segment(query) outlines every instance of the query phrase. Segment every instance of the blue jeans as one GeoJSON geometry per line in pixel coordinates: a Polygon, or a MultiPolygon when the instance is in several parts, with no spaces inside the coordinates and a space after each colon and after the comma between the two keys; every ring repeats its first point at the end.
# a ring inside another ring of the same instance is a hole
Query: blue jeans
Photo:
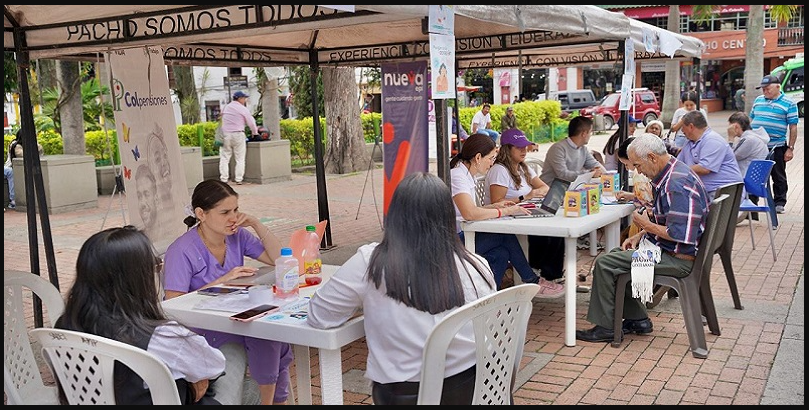
{"type": "Polygon", "coordinates": [[[492,138],[496,144],[500,135],[498,132],[490,129],[479,129],[475,132],[479,133],[486,134],[491,138],[492,138]]]}
{"type": "MultiPolygon", "coordinates": [[[[510,262],[521,278],[524,283],[536,283],[538,278],[529,264],[515,234],[502,234],[479,232],[475,234],[475,253],[484,257],[487,261],[494,275],[495,281],[499,289],[509,263],[510,262]]],[[[460,236],[463,241],[463,234],[461,231],[460,236]]]]}
{"type": "Polygon", "coordinates": [[[13,169],[10,167],[4,167],[4,175],[8,183],[9,194],[9,198],[10,204],[15,204],[16,206],[15,199],[15,190],[13,174],[13,169]]]}

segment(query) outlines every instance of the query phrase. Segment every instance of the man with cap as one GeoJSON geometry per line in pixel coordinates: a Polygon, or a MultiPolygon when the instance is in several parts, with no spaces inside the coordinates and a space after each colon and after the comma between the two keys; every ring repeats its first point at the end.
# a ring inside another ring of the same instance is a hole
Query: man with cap
{"type": "Polygon", "coordinates": [[[244,176],[246,151],[246,142],[245,127],[249,127],[253,135],[258,135],[258,129],[255,120],[250,112],[246,107],[248,95],[242,91],[236,91],[233,95],[233,99],[224,109],[222,113],[222,129],[225,135],[223,144],[220,148],[220,161],[219,165],[220,179],[223,182],[228,182],[229,178],[229,165],[231,157],[235,157],[234,181],[238,184],[241,184],[244,176]]]}
{"type": "Polygon", "coordinates": [[[787,200],[787,193],[788,187],[786,169],[786,163],[793,159],[795,145],[797,137],[797,125],[799,121],[798,111],[796,103],[787,97],[781,91],[778,77],[771,75],[765,75],[758,88],[764,93],[756,98],[750,112],[751,128],[763,127],[769,136],[768,148],[772,151],[772,158],[775,162],[771,174],[773,185],[773,194],[777,213],[784,213],[787,200]]]}
{"type": "MultiPolygon", "coordinates": [[[[620,162],[617,155],[618,148],[621,142],[621,134],[624,130],[620,125],[618,130],[609,138],[603,149],[604,157],[604,166],[607,171],[617,171],[619,167],[620,162]]],[[[637,128],[637,123],[642,122],[631,115],[628,115],[628,129],[625,138],[633,137],[634,134],[637,128]]]]}
{"type": "Polygon", "coordinates": [[[513,129],[517,128],[516,123],[516,118],[514,114],[513,107],[511,106],[507,106],[505,115],[501,119],[501,133],[505,132],[506,130],[513,129]]]}

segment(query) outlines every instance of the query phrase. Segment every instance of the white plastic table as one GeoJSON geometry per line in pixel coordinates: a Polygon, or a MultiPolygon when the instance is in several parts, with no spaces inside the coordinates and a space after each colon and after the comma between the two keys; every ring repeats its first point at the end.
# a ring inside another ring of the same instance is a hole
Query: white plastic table
{"type": "MultiPolygon", "coordinates": [[[[475,232],[481,232],[515,234],[519,236],[523,249],[527,251],[527,235],[559,237],[565,238],[565,269],[566,273],[565,286],[565,345],[575,347],[576,295],[577,249],[577,238],[583,235],[591,233],[600,228],[605,227],[605,243],[607,251],[620,245],[620,222],[622,218],[630,215],[635,207],[631,204],[619,204],[615,205],[602,205],[598,213],[581,217],[563,217],[561,208],[555,217],[521,218],[506,217],[481,221],[468,221],[462,222],[461,226],[464,233],[466,247],[471,251],[475,252],[475,232]]],[[[595,239],[591,235],[591,241],[595,239]]]]}
{"type": "MultiPolygon", "coordinates": [[[[304,322],[297,324],[273,322],[261,319],[248,323],[234,321],[228,318],[234,313],[221,311],[193,309],[198,302],[211,296],[198,295],[196,291],[164,301],[162,305],[166,313],[186,326],[218,331],[289,343],[293,346],[297,378],[297,396],[300,404],[312,404],[310,361],[309,348],[318,348],[322,398],[323,404],[343,404],[343,396],[341,348],[346,345],[365,336],[363,316],[353,318],[340,327],[329,329],[317,329],[309,326],[304,322]]],[[[339,267],[331,265],[323,265],[324,284],[339,267]]],[[[319,286],[301,287],[301,296],[311,296],[319,286]]]]}

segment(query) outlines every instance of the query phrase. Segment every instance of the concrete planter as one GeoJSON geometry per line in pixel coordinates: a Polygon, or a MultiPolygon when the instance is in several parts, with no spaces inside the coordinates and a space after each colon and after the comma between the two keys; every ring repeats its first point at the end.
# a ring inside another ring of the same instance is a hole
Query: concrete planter
{"type": "MultiPolygon", "coordinates": [[[[291,180],[291,165],[290,142],[286,140],[279,140],[275,141],[247,142],[244,181],[257,184],[266,184],[274,182],[291,180]]],[[[207,157],[202,159],[203,179],[219,179],[219,156],[207,157]]],[[[235,160],[231,158],[229,174],[233,180],[235,160]]]]}
{"type": "Polygon", "coordinates": [[[202,151],[200,147],[188,147],[184,146],[180,148],[187,186],[190,194],[192,193],[197,184],[203,180],[203,172],[202,151]]]}
{"type": "MultiPolygon", "coordinates": [[[[187,185],[190,193],[192,192],[195,186],[203,180],[203,167],[202,152],[200,147],[181,147],[180,150],[187,185]]],[[[112,194],[115,184],[115,169],[119,169],[121,166],[100,166],[95,168],[98,190],[98,194],[103,195],[108,195],[112,194]]],[[[216,166],[218,167],[218,156],[216,166]]],[[[216,175],[218,176],[218,169],[216,175]]]]}
{"type": "MultiPolygon", "coordinates": [[[[53,214],[83,209],[97,208],[98,204],[98,187],[95,172],[95,161],[92,155],[49,155],[41,158],[43,183],[49,213],[53,214]]],[[[25,192],[25,182],[23,158],[16,158],[11,162],[14,172],[15,190],[17,210],[24,211],[27,206],[25,192]]]]}

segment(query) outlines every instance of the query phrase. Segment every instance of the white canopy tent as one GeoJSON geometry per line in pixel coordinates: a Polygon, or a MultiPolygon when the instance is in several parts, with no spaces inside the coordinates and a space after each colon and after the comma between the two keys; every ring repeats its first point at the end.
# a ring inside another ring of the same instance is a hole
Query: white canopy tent
{"type": "MultiPolygon", "coordinates": [[[[238,5],[216,6],[194,5],[111,5],[89,6],[67,5],[5,5],[4,10],[4,50],[17,52],[23,131],[32,137],[34,128],[30,96],[25,72],[34,58],[95,60],[101,52],[140,46],[163,46],[165,61],[174,64],[229,66],[268,66],[309,64],[315,71],[322,65],[367,66],[389,61],[425,59],[429,58],[429,36],[426,29],[429,6],[381,5],[332,6],[296,5],[238,5]]],[[[501,59],[524,52],[547,49],[549,54],[560,55],[563,50],[591,47],[605,58],[616,58],[624,42],[637,30],[626,16],[589,5],[455,5],[456,58],[462,68],[466,58],[477,61],[478,66],[495,67],[501,59]]],[[[25,156],[27,203],[34,203],[34,189],[40,204],[45,202],[39,159],[35,156],[25,156]]],[[[315,144],[316,165],[320,220],[329,219],[322,144],[315,144]]],[[[46,207],[39,207],[51,281],[58,284],[46,207]]],[[[36,219],[34,207],[29,207],[29,245],[33,273],[39,271],[36,219]]],[[[448,158],[445,99],[437,112],[439,158],[448,158]]],[[[439,161],[439,175],[448,176],[448,161],[439,161]]],[[[314,121],[315,141],[320,141],[320,121],[314,121]]],[[[327,245],[331,245],[330,226],[326,234],[327,245]]],[[[35,144],[34,138],[24,138],[25,144],[35,144]]]]}

